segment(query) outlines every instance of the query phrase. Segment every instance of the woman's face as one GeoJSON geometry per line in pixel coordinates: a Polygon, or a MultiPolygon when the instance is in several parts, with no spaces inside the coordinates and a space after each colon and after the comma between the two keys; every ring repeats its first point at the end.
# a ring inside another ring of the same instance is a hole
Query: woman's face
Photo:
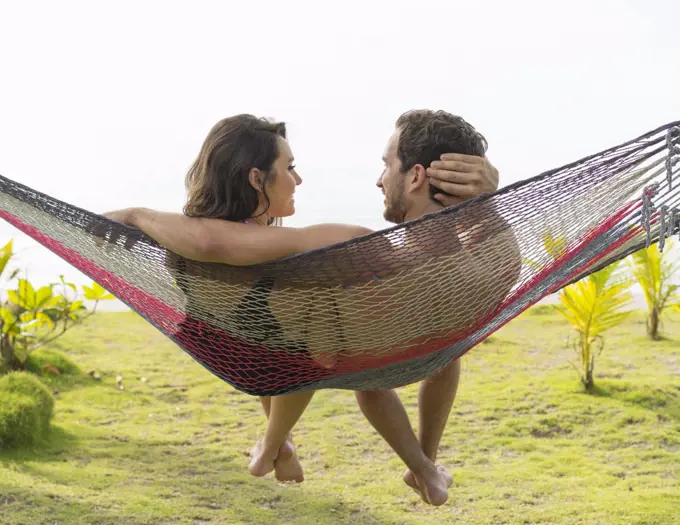
{"type": "Polygon", "coordinates": [[[279,136],[278,139],[278,145],[279,155],[272,167],[273,175],[265,187],[266,192],[269,202],[269,207],[267,211],[268,216],[277,218],[291,216],[295,213],[295,208],[294,195],[296,187],[302,183],[302,180],[295,170],[293,154],[287,140],[279,136]]]}

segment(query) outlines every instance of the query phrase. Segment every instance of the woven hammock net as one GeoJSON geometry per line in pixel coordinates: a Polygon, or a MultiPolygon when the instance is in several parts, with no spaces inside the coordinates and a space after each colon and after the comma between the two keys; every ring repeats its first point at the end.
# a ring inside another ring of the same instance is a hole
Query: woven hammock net
{"type": "Polygon", "coordinates": [[[680,123],[671,123],[626,143],[462,204],[358,239],[260,265],[240,267],[187,260],[164,249],[141,232],[53,198],[0,176],[0,216],[96,281],[145,318],[210,371],[240,391],[255,395],[272,395],[324,388],[359,389],[391,388],[418,381],[456,359],[543,297],[655,241],[662,245],[667,237],[678,231],[680,188],[672,183],[680,153],[680,123]]]}

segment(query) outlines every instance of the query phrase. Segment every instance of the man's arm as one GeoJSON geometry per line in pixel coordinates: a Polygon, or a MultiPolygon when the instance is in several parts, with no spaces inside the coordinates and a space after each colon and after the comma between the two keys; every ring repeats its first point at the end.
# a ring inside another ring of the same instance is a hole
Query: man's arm
{"type": "Polygon", "coordinates": [[[434,161],[427,170],[430,184],[442,192],[435,194],[435,198],[445,206],[452,206],[482,194],[493,193],[498,189],[499,179],[498,170],[489,162],[487,158],[461,154],[443,154],[438,161],[434,161]]]}
{"type": "Polygon", "coordinates": [[[176,213],[162,212],[145,208],[132,208],[103,214],[108,218],[137,228],[169,250],[188,259],[205,262],[214,262],[245,266],[262,263],[299,253],[319,248],[371,233],[370,229],[361,226],[336,224],[323,224],[300,228],[278,227],[261,227],[217,219],[195,218],[176,213]]]}
{"type": "MultiPolygon", "coordinates": [[[[450,153],[441,155],[439,162],[435,160],[427,170],[430,184],[442,191],[434,197],[445,206],[453,206],[484,194],[494,193],[498,189],[499,179],[499,171],[484,157],[450,153]]],[[[476,208],[468,208],[461,218],[461,228],[467,231],[467,238],[471,234],[492,234],[508,227],[508,223],[498,212],[492,200],[481,203],[476,208]]]]}

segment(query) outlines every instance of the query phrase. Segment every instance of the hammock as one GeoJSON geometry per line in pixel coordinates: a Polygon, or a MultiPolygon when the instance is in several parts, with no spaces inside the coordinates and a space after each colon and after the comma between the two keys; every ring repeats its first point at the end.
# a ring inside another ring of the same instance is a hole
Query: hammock
{"type": "Polygon", "coordinates": [[[358,239],[255,266],[240,267],[187,260],[163,248],[141,232],[45,195],[0,176],[0,216],[96,281],[155,326],[211,372],[239,390],[254,395],[273,395],[323,388],[356,389],[391,388],[418,381],[455,360],[540,299],[656,241],[662,249],[665,238],[678,231],[679,188],[672,181],[680,151],[680,121],[659,128],[629,142],[451,208],[358,239]]]}

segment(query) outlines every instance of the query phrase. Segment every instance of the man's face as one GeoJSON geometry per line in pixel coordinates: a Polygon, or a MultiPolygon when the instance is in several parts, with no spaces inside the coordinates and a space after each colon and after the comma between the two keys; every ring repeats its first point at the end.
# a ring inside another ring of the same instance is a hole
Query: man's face
{"type": "Polygon", "coordinates": [[[388,142],[387,146],[383,155],[384,169],[380,177],[377,182],[377,185],[382,191],[385,196],[385,202],[384,218],[389,222],[398,224],[404,222],[407,211],[407,204],[405,196],[405,186],[406,174],[401,172],[401,162],[397,156],[397,152],[400,130],[396,129],[388,142]]]}

